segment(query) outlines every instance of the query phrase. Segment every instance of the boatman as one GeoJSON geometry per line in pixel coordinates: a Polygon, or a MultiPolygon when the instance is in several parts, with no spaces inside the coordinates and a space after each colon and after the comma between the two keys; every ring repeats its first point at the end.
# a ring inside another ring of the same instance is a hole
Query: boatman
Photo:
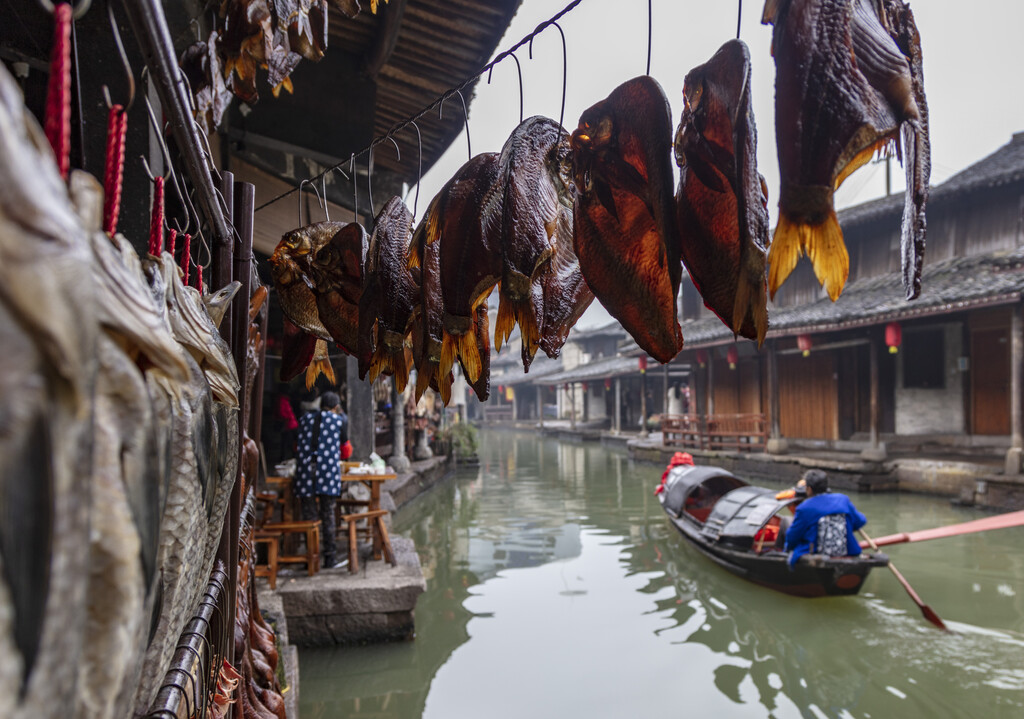
{"type": "Polygon", "coordinates": [[[790,552],[788,562],[791,567],[804,555],[810,553],[823,554],[829,556],[852,556],[861,554],[861,548],[853,533],[866,524],[866,517],[857,510],[849,498],[843,494],[829,492],[827,475],[821,470],[814,469],[806,471],[793,492],[797,497],[804,493],[806,497],[796,508],[794,519],[785,536],[785,549],[790,552]]]}

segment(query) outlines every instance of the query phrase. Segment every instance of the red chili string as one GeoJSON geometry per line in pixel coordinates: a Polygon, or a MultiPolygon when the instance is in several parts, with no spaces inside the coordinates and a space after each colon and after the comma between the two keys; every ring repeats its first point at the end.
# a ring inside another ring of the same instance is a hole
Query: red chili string
{"type": "Polygon", "coordinates": [[[70,39],[72,15],[72,6],[67,3],[59,3],[54,8],[54,29],[44,122],[45,134],[51,145],[61,176],[67,180],[70,164],[69,154],[70,148],[70,39]]]}
{"type": "Polygon", "coordinates": [[[169,231],[167,249],[173,258],[175,251],[175,246],[177,234],[177,230],[171,228],[169,231]]]}
{"type": "Polygon", "coordinates": [[[184,238],[182,254],[180,262],[183,275],[183,284],[187,286],[189,282],[190,244],[191,237],[189,233],[185,233],[184,238]]]}
{"type": "Polygon", "coordinates": [[[154,189],[151,216],[151,224],[149,240],[149,254],[157,257],[161,254],[163,247],[164,198],[164,179],[161,175],[154,179],[154,189]]]}
{"type": "Polygon", "coordinates": [[[203,265],[197,265],[196,287],[202,294],[203,288],[203,265]]]}
{"type": "Polygon", "coordinates": [[[107,142],[104,178],[104,195],[103,228],[110,235],[116,233],[122,189],[127,116],[122,105],[116,104],[111,107],[108,117],[107,142]]]}

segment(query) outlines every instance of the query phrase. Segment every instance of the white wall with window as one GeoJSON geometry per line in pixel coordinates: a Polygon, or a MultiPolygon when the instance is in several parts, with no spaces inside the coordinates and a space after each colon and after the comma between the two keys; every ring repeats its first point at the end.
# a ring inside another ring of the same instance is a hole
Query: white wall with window
{"type": "Polygon", "coordinates": [[[944,434],[957,434],[965,432],[964,395],[964,376],[958,362],[963,353],[963,323],[946,323],[919,327],[904,327],[902,344],[899,351],[900,359],[897,365],[895,388],[895,426],[898,435],[944,434]]]}

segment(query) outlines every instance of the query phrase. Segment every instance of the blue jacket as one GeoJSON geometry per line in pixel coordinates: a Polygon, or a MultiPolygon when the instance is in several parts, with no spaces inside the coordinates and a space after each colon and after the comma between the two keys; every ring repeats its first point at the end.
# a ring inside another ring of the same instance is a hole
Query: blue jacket
{"type": "Polygon", "coordinates": [[[785,546],[787,550],[792,550],[789,559],[789,564],[793,565],[802,556],[811,552],[812,545],[817,541],[818,521],[824,516],[834,514],[842,514],[846,516],[847,535],[847,555],[858,555],[862,552],[853,532],[866,524],[866,517],[858,511],[848,497],[842,494],[825,493],[810,497],[797,506],[793,522],[786,533],[785,546]]]}
{"type": "Polygon", "coordinates": [[[340,446],[347,438],[347,417],[328,411],[313,411],[307,413],[300,419],[297,437],[297,467],[293,485],[293,494],[298,497],[309,497],[317,495],[339,496],[341,492],[340,446]],[[316,418],[319,414],[321,422],[318,445],[313,447],[316,418]],[[316,469],[314,473],[312,459],[316,459],[316,469]]]}

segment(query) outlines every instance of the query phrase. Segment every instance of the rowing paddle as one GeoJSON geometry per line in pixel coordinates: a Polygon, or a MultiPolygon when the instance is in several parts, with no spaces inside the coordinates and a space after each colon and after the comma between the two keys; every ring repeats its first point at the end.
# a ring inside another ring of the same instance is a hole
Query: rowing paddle
{"type": "MultiPolygon", "coordinates": [[[[1024,510],[983,518],[949,526],[898,534],[889,535],[876,539],[873,545],[880,546],[909,542],[921,541],[1005,528],[1020,526],[1024,525],[1024,510]]],[[[861,542],[862,549],[868,546],[868,542],[861,542]]]]}
{"type": "MultiPolygon", "coordinates": [[[[949,630],[939,616],[927,605],[922,600],[909,583],[890,561],[888,566],[910,597],[921,610],[924,618],[940,629],[948,632],[949,630]]],[[[861,534],[872,549],[876,552],[878,551],[878,546],[863,530],[859,530],[861,534]]]]}

